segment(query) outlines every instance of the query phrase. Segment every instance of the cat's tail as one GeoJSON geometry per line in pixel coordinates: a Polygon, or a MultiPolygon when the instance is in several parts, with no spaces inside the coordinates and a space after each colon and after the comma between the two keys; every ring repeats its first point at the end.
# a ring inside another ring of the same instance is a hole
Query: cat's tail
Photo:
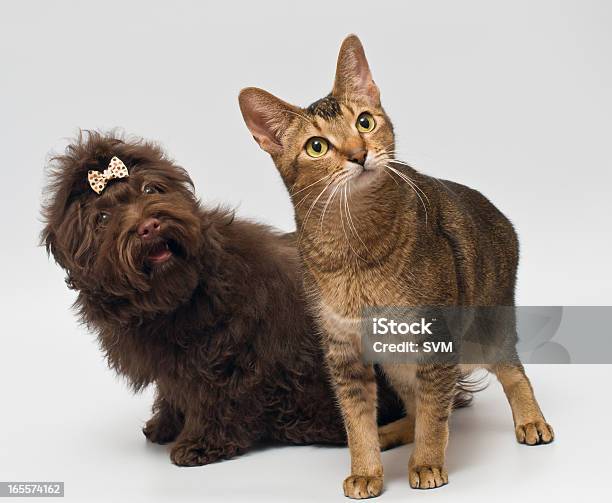
{"type": "MultiPolygon", "coordinates": [[[[409,414],[378,428],[379,442],[381,450],[385,450],[402,445],[414,442],[415,426],[415,417],[409,414]]],[[[453,401],[453,409],[456,409],[470,406],[473,400],[473,394],[483,390],[488,386],[487,374],[475,377],[470,374],[465,374],[458,382],[455,395],[453,401]]]]}
{"type": "Polygon", "coordinates": [[[473,400],[473,397],[475,393],[482,391],[487,388],[489,384],[488,377],[488,373],[476,376],[470,372],[463,375],[459,380],[456,387],[456,391],[453,402],[453,409],[456,409],[470,406],[473,400]]]}

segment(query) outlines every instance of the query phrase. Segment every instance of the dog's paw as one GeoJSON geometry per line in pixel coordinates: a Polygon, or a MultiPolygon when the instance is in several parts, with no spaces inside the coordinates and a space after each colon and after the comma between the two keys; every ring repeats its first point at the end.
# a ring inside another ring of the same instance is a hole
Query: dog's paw
{"type": "Polygon", "coordinates": [[[443,467],[429,466],[415,466],[410,468],[409,469],[409,482],[411,487],[415,489],[433,489],[448,484],[448,475],[446,469],[443,467]]]}
{"type": "Polygon", "coordinates": [[[169,422],[164,420],[157,415],[155,415],[148,421],[142,429],[142,431],[146,438],[151,442],[163,445],[174,441],[178,435],[179,432],[177,427],[169,422]]]}
{"type": "Polygon", "coordinates": [[[218,458],[213,456],[209,453],[204,445],[191,441],[185,441],[179,442],[171,449],[170,457],[172,462],[173,463],[178,466],[188,466],[186,467],[200,466],[208,464],[218,460],[218,458]]]}
{"type": "Polygon", "coordinates": [[[554,432],[551,426],[543,420],[523,424],[516,426],[515,430],[517,441],[522,444],[531,445],[529,446],[551,443],[554,439],[554,432]]]}
{"type": "Polygon", "coordinates": [[[364,499],[378,496],[382,493],[383,487],[383,478],[374,476],[372,477],[352,475],[345,479],[343,484],[344,496],[355,499],[364,499]]]}

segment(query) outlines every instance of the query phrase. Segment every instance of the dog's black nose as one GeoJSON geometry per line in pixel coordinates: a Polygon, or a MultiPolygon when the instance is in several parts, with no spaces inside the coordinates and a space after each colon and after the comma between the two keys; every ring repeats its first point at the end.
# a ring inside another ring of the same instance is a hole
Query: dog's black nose
{"type": "Polygon", "coordinates": [[[138,227],[137,232],[139,236],[143,239],[150,239],[158,236],[160,231],[161,226],[161,222],[155,218],[146,218],[138,227]]]}

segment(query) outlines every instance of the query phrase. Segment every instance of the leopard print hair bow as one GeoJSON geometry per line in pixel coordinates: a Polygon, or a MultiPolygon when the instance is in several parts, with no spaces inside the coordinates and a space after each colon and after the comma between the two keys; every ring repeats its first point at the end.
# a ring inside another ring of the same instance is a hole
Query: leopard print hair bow
{"type": "Polygon", "coordinates": [[[115,155],[110,162],[107,169],[102,172],[91,170],[88,171],[88,179],[90,187],[98,194],[101,194],[110,180],[125,178],[129,176],[128,170],[124,163],[118,158],[115,155]]]}

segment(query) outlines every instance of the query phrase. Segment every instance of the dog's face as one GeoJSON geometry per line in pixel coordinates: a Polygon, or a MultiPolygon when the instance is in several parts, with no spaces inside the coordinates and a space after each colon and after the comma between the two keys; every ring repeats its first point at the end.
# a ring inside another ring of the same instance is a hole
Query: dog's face
{"type": "Polygon", "coordinates": [[[203,234],[202,213],[194,193],[191,180],[185,171],[171,163],[156,146],[140,142],[130,143],[91,132],[68,147],[65,155],[56,157],[48,192],[49,200],[44,210],[45,226],[43,240],[48,249],[67,272],[69,284],[78,290],[97,296],[125,299],[153,311],[169,309],[186,298],[197,285],[203,234]],[[87,178],[89,170],[104,171],[114,155],[127,166],[129,177],[111,180],[99,195],[90,187],[87,178]]]}

